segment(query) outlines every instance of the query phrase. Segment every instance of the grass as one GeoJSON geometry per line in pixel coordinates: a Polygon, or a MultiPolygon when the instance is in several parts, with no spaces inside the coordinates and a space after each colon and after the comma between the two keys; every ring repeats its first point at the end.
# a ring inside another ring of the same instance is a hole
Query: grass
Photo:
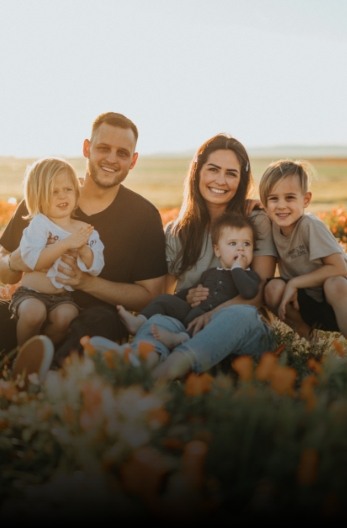
{"type": "MultiPolygon", "coordinates": [[[[154,203],[160,209],[166,209],[178,207],[182,201],[183,181],[189,169],[191,156],[140,156],[137,164],[127,177],[126,185],[144,196],[154,203]]],[[[312,182],[313,202],[310,208],[313,212],[326,210],[338,205],[347,207],[347,158],[308,158],[315,170],[316,176],[312,182]]],[[[14,197],[18,200],[22,195],[22,183],[26,165],[35,160],[16,158],[0,157],[0,195],[2,200],[7,201],[10,197],[14,197]]],[[[251,159],[255,183],[256,187],[263,172],[267,165],[276,158],[264,157],[255,157],[251,159]]],[[[70,158],[69,160],[75,168],[80,177],[84,177],[85,167],[85,158],[70,158]]]]}

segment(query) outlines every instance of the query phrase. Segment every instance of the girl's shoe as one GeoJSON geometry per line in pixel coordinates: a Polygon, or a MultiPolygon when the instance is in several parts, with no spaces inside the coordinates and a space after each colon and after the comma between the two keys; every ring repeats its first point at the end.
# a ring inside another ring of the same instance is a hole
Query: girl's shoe
{"type": "Polygon", "coordinates": [[[23,380],[24,386],[23,388],[27,388],[30,382],[30,377],[36,373],[40,384],[44,381],[53,359],[54,351],[54,346],[52,341],[45,335],[36,335],[28,340],[19,348],[18,353],[14,361],[12,371],[12,376],[15,380],[19,378],[23,380]]]}

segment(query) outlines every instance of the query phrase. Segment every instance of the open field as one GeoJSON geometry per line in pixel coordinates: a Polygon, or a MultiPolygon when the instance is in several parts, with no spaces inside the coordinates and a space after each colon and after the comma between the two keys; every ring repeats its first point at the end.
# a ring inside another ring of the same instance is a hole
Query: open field
{"type": "MultiPolygon", "coordinates": [[[[183,180],[188,171],[192,155],[184,156],[140,156],[137,166],[129,175],[126,181],[127,186],[142,194],[154,203],[159,208],[170,208],[179,206],[182,200],[183,180]]],[[[347,206],[347,157],[335,158],[331,157],[317,158],[307,158],[313,166],[316,174],[312,182],[313,203],[310,209],[314,211],[320,211],[327,210],[338,205],[347,206]]],[[[11,196],[19,199],[22,195],[22,181],[26,166],[34,159],[28,159],[8,157],[0,157],[0,200],[7,201],[11,196]]],[[[258,157],[251,157],[252,166],[256,188],[262,173],[267,165],[278,157],[258,157]]],[[[79,176],[83,177],[85,169],[85,159],[81,158],[70,158],[69,160],[75,168],[79,176]]],[[[296,159],[300,156],[295,156],[291,159],[296,159]]]]}

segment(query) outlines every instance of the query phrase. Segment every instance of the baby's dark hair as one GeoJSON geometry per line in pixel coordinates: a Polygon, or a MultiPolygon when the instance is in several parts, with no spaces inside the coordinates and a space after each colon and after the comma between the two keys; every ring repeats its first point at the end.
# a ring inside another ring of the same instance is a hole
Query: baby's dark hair
{"type": "Polygon", "coordinates": [[[226,227],[231,227],[235,228],[240,229],[247,227],[251,230],[253,238],[253,245],[256,239],[256,235],[254,227],[250,219],[242,214],[227,211],[213,221],[211,228],[211,236],[213,245],[217,244],[220,238],[222,230],[226,227]]]}

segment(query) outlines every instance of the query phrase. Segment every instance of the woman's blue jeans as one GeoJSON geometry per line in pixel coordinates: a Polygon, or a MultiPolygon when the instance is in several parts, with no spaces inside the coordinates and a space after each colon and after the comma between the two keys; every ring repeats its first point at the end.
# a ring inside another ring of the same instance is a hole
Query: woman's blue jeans
{"type": "MultiPolygon", "coordinates": [[[[191,338],[178,346],[174,350],[188,355],[191,362],[192,371],[199,373],[206,371],[217,365],[230,355],[247,355],[257,358],[266,351],[273,351],[275,347],[275,341],[271,328],[261,318],[256,307],[249,305],[233,305],[215,312],[208,324],[191,338]]],[[[170,353],[169,349],[152,335],[151,330],[152,323],[175,333],[187,331],[184,325],[178,320],[168,316],[154,315],[147,320],[140,328],[135,337],[132,345],[135,349],[139,341],[145,341],[153,344],[157,353],[161,356],[161,361],[165,360],[170,353]]]]}

